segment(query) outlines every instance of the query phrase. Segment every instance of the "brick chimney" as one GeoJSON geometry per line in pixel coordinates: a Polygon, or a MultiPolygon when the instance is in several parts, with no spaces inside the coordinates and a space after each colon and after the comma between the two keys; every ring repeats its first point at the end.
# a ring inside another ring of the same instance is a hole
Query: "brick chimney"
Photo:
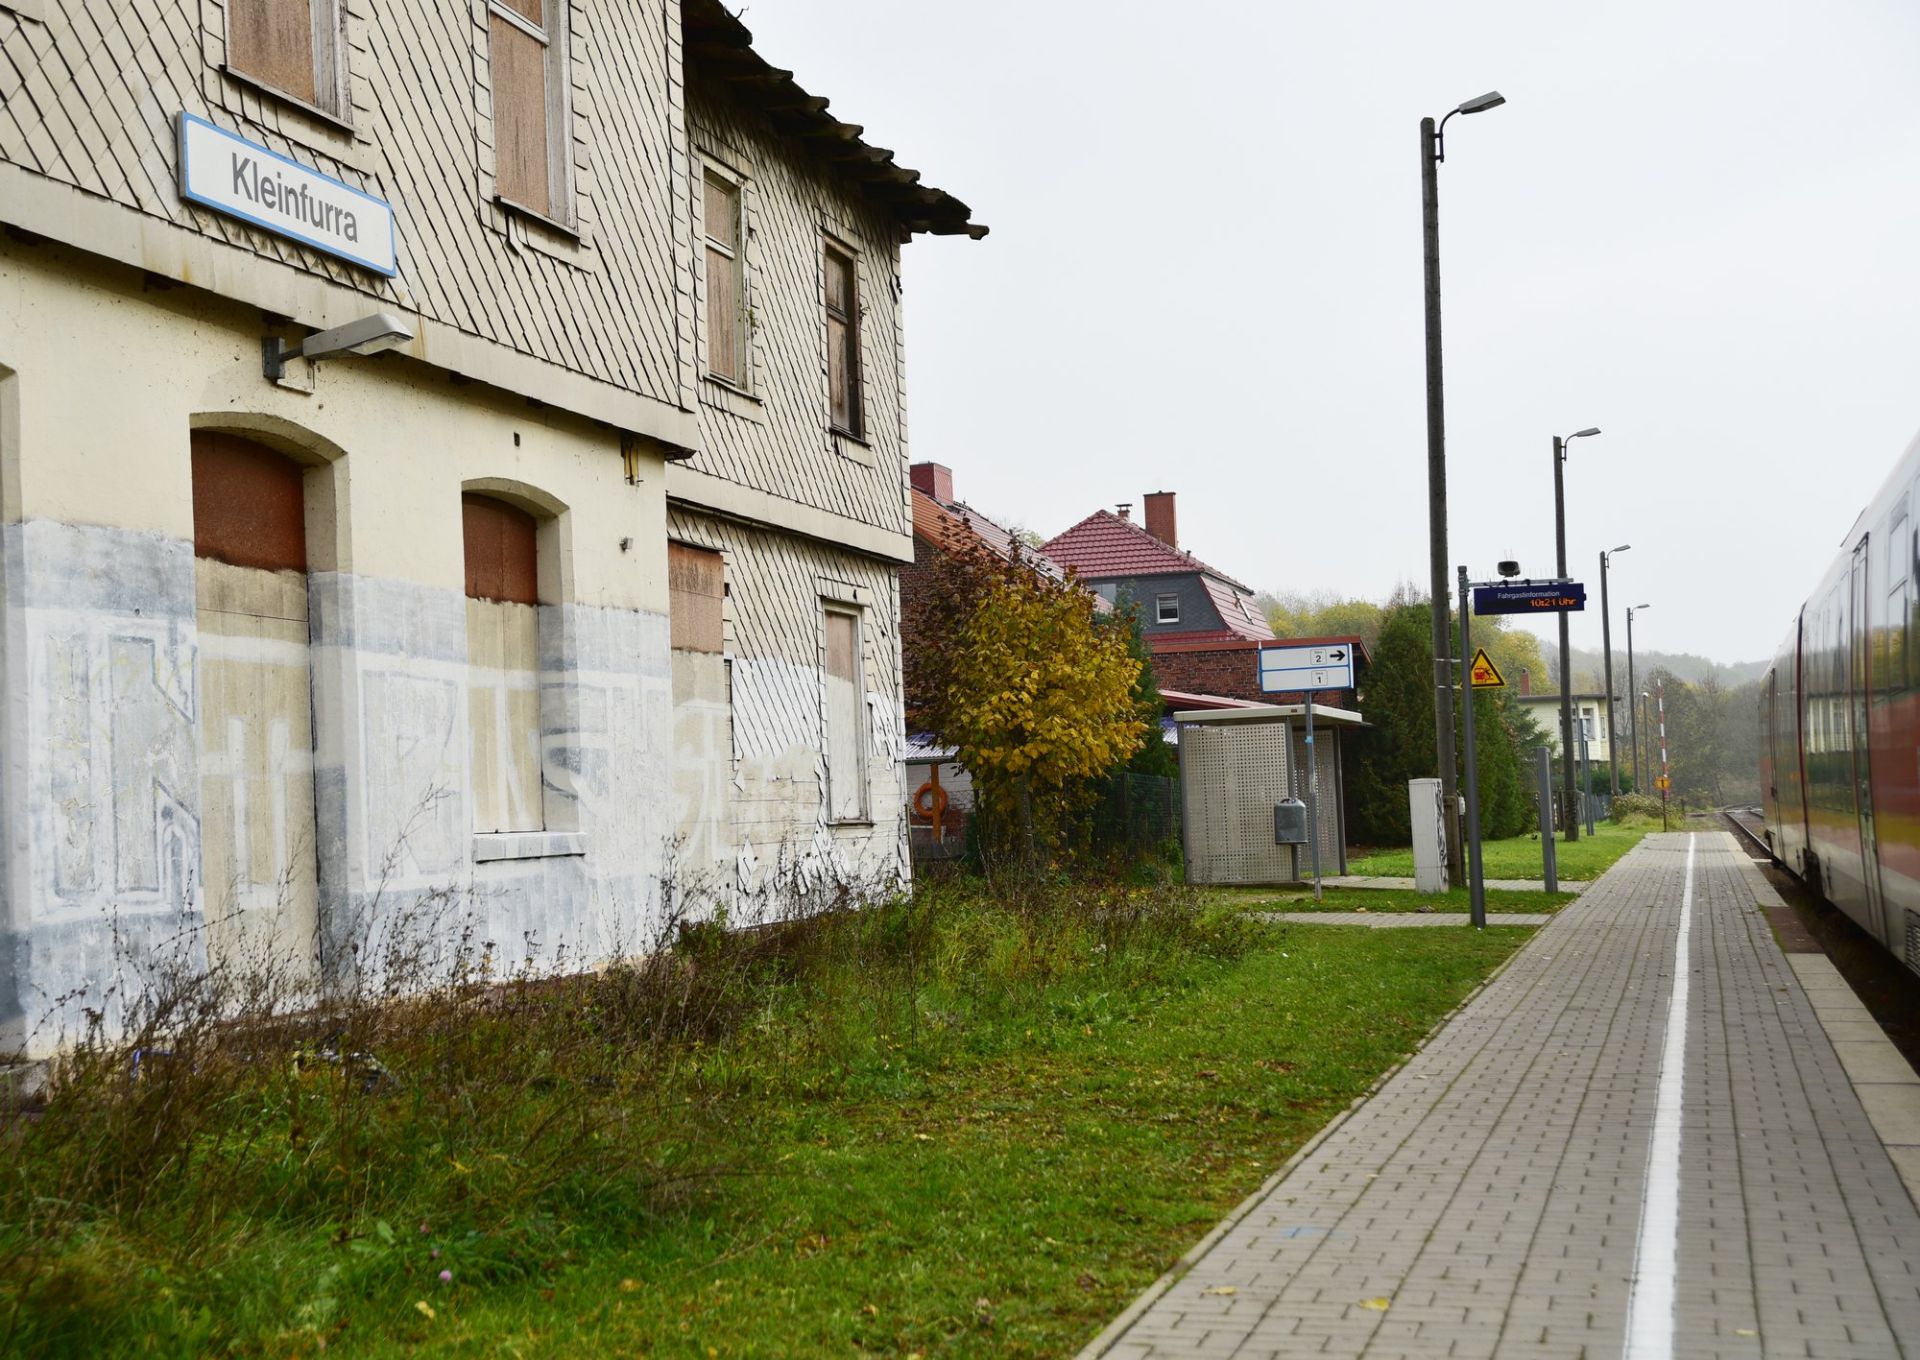
{"type": "Polygon", "coordinates": [[[924,462],[911,465],[910,470],[911,486],[943,505],[951,504],[954,500],[951,470],[946,466],[932,462],[924,462]]]}
{"type": "Polygon", "coordinates": [[[1531,695],[1531,684],[1530,673],[1528,669],[1522,668],[1518,671],[1517,678],[1518,692],[1520,697],[1527,697],[1531,695]]]}
{"type": "Polygon", "coordinates": [[[1146,493],[1144,500],[1145,506],[1145,526],[1148,532],[1171,548],[1178,549],[1175,505],[1175,493],[1168,491],[1146,493]]]}

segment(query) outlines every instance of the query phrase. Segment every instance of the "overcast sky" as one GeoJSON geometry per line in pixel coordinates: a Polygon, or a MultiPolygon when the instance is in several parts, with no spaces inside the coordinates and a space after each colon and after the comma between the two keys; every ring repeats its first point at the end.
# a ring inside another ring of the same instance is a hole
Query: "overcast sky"
{"type": "Polygon", "coordinates": [[[985,242],[921,237],[905,252],[912,455],[950,464],[963,500],[1051,535],[1101,507],[1177,490],[1182,547],[1257,588],[1384,596],[1401,580],[1428,580],[1417,122],[1495,87],[1509,104],[1450,124],[1440,187],[1453,559],[1486,576],[1503,556],[1544,572],[1553,565],[1551,436],[1596,424],[1605,434],[1575,443],[1568,467],[1569,552],[1595,603],[1574,625],[1575,645],[1599,646],[1597,550],[1630,542],[1613,571],[1617,639],[1623,607],[1648,600],[1636,644],[1736,661],[1767,655],[1920,424],[1920,5],[1910,0],[1631,0],[1584,6],[1531,0],[1293,0],[1286,3],[1068,3],[1064,0],[757,0],[743,13],[762,53],[993,226],[985,242]]]}

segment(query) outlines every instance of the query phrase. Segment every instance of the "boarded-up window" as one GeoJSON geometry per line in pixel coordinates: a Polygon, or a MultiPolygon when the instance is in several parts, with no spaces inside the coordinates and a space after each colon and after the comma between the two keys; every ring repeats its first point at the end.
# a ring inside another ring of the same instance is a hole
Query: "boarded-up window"
{"type": "Polygon", "coordinates": [[[339,0],[227,0],[227,65],[236,72],[328,112],[341,113],[336,64],[342,54],[339,0]]]}
{"type": "Polygon", "coordinates": [[[190,437],[195,547],[196,556],[214,558],[239,567],[305,571],[307,563],[303,489],[304,468],[281,455],[242,437],[197,431],[190,437]]]}
{"type": "Polygon", "coordinates": [[[532,515],[495,498],[467,493],[462,502],[467,594],[471,597],[533,605],[537,600],[537,525],[532,515]]]}
{"type": "Polygon", "coordinates": [[[503,198],[549,219],[571,221],[567,174],[565,27],[568,0],[489,0],[489,41],[497,193],[503,198]]]}
{"type": "Polygon", "coordinates": [[[856,435],[862,434],[859,308],[856,261],[852,255],[830,243],[825,248],[825,301],[831,426],[856,435]]]}
{"type": "Polygon", "coordinates": [[[717,654],[723,650],[722,626],[724,594],[723,558],[717,551],[669,542],[668,549],[671,647],[717,654]]]}
{"type": "Polygon", "coordinates": [[[828,813],[831,821],[863,820],[867,813],[867,799],[859,626],[859,614],[831,607],[825,613],[826,637],[825,697],[828,813]]]}
{"type": "Polygon", "coordinates": [[[706,238],[708,373],[740,386],[746,379],[745,305],[743,232],[741,226],[741,193],[739,185],[708,174],[704,180],[704,227],[706,238]]]}
{"type": "Polygon", "coordinates": [[[467,604],[470,742],[474,822],[476,832],[530,831],[543,828],[540,749],[536,521],[518,508],[484,496],[466,495],[462,503],[467,604]]]}

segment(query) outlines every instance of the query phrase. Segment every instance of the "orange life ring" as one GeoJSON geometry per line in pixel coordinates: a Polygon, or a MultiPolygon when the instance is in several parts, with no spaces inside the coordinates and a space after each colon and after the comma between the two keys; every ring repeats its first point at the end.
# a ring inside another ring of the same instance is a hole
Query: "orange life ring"
{"type": "Polygon", "coordinates": [[[915,811],[930,821],[937,823],[943,821],[948,801],[946,791],[930,780],[921,785],[914,795],[913,804],[915,811]]]}

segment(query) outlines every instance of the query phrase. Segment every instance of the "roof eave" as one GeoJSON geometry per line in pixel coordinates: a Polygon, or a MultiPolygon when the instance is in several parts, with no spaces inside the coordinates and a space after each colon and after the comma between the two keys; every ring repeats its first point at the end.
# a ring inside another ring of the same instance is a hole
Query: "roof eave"
{"type": "Polygon", "coordinates": [[[860,184],[864,192],[892,216],[904,234],[963,235],[976,240],[988,235],[988,226],[972,221],[968,205],[942,190],[920,184],[921,172],[895,163],[893,151],[866,143],[861,125],[842,122],[828,113],[829,100],[810,94],[794,81],[792,72],[772,66],[753,50],[751,31],[718,0],[684,0],[682,22],[688,65],[698,66],[729,87],[740,100],[762,111],[778,128],[810,144],[817,156],[860,184]]]}

